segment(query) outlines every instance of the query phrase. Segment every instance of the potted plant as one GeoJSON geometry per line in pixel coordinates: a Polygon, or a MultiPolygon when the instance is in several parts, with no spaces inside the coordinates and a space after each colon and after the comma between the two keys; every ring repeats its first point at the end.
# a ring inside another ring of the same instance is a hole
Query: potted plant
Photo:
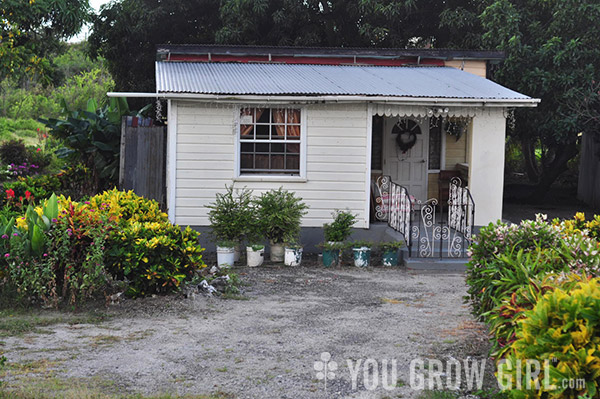
{"type": "Polygon", "coordinates": [[[218,241],[217,244],[217,263],[220,268],[228,268],[233,266],[235,262],[235,247],[240,243],[233,241],[218,241]]]}
{"type": "Polygon", "coordinates": [[[270,242],[270,253],[271,261],[276,262],[282,262],[284,259],[284,242],[292,240],[299,235],[301,227],[301,222],[302,218],[306,213],[307,205],[302,202],[302,198],[296,197],[294,193],[287,191],[280,187],[279,189],[266,192],[256,199],[256,203],[259,220],[262,226],[262,230],[265,236],[270,242]]]}
{"type": "Polygon", "coordinates": [[[249,214],[250,216],[247,222],[244,230],[248,243],[246,247],[247,261],[247,265],[250,267],[256,267],[263,264],[264,260],[265,245],[263,244],[264,236],[262,233],[262,224],[259,218],[259,213],[256,206],[251,206],[249,214]]]}
{"type": "Polygon", "coordinates": [[[402,241],[391,241],[389,242],[384,242],[380,244],[382,251],[382,262],[383,266],[398,266],[398,262],[399,258],[398,254],[399,250],[404,244],[402,241]]]}
{"type": "Polygon", "coordinates": [[[372,243],[367,241],[357,241],[352,244],[354,263],[355,267],[367,267],[370,265],[371,251],[372,243]]]}
{"type": "Polygon", "coordinates": [[[323,226],[325,242],[336,243],[344,242],[352,233],[352,227],[356,221],[356,216],[349,211],[344,211],[336,210],[332,215],[334,220],[330,223],[325,223],[323,226]]]}
{"type": "Polygon", "coordinates": [[[250,267],[256,267],[262,265],[264,261],[264,253],[265,247],[263,244],[249,243],[246,248],[247,254],[247,265],[250,267]]]}
{"type": "Polygon", "coordinates": [[[285,244],[285,251],[284,264],[287,266],[299,266],[302,260],[303,247],[295,241],[285,244]]]}
{"type": "Polygon", "coordinates": [[[222,194],[217,192],[216,201],[206,206],[210,209],[208,215],[213,235],[217,244],[217,253],[227,254],[227,250],[231,248],[231,244],[233,241],[234,255],[234,261],[238,261],[240,254],[240,243],[244,236],[248,222],[252,216],[253,209],[252,202],[252,191],[245,188],[238,190],[237,195],[234,191],[233,186],[226,187],[226,192],[222,194]],[[223,247],[219,243],[227,243],[228,246],[223,247]]]}
{"type": "Polygon", "coordinates": [[[320,245],[322,248],[322,262],[325,267],[330,267],[339,265],[340,259],[340,251],[344,248],[344,244],[339,242],[325,242],[320,245]]]}

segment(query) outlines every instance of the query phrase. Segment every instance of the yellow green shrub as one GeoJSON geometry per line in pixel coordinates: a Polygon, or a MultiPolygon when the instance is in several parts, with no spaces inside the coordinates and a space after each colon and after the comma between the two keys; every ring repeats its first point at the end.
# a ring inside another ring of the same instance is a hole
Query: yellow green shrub
{"type": "Polygon", "coordinates": [[[189,227],[183,230],[178,226],[170,223],[166,214],[160,208],[156,201],[146,199],[137,195],[132,191],[125,192],[114,189],[92,197],[86,204],[95,211],[107,213],[119,228],[111,231],[106,250],[105,259],[107,271],[118,279],[125,279],[129,281],[129,295],[136,296],[165,292],[178,288],[186,278],[191,278],[198,269],[205,267],[201,254],[203,250],[198,243],[198,233],[189,227]]]}
{"type": "Polygon", "coordinates": [[[506,376],[512,381],[511,393],[514,398],[570,398],[577,399],[581,396],[598,397],[600,380],[600,279],[596,278],[590,279],[573,276],[565,281],[564,285],[548,292],[538,300],[533,309],[525,311],[516,331],[516,340],[512,344],[504,362],[500,363],[498,374],[500,383],[505,385],[508,380],[506,376]],[[528,377],[525,368],[527,361],[537,361],[541,368],[539,375],[528,377]],[[521,386],[516,386],[517,380],[521,386]]]}

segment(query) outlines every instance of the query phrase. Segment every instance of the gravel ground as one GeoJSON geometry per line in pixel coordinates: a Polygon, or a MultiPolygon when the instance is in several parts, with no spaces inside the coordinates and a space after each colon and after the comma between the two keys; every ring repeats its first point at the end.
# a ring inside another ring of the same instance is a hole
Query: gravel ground
{"type": "Polygon", "coordinates": [[[47,327],[45,333],[29,333],[24,336],[4,338],[4,349],[9,362],[45,361],[56,369],[56,376],[61,379],[108,381],[111,389],[121,392],[192,394],[228,393],[237,398],[351,398],[418,397],[420,393],[409,387],[409,364],[413,358],[462,359],[472,356],[481,357],[487,350],[485,331],[470,315],[462,299],[466,288],[462,274],[418,272],[399,268],[340,269],[264,267],[237,269],[244,283],[242,300],[203,297],[185,298],[174,296],[125,301],[108,309],[109,319],[99,324],[59,324],[47,327]],[[378,387],[372,391],[372,380],[363,381],[364,369],[360,367],[354,388],[347,360],[365,362],[369,357],[378,363],[378,387]],[[315,364],[328,351],[339,366],[327,385],[316,377],[315,364]],[[383,359],[396,360],[399,382],[393,390],[382,389],[383,359]]]}

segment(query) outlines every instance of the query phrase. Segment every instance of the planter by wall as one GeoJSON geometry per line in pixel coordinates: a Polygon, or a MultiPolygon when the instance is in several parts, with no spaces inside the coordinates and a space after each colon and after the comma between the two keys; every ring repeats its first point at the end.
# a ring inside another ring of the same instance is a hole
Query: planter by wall
{"type": "Polygon", "coordinates": [[[398,262],[399,258],[398,253],[399,252],[396,248],[395,250],[392,250],[384,251],[382,255],[382,260],[383,266],[398,266],[398,262]]]}
{"type": "Polygon", "coordinates": [[[270,244],[270,260],[273,262],[283,262],[284,260],[284,253],[285,255],[284,245],[280,243],[276,244],[272,242],[270,244]]]}
{"type": "Polygon", "coordinates": [[[219,267],[224,268],[233,267],[235,260],[235,247],[223,247],[217,246],[217,262],[219,267]]]}
{"type": "Polygon", "coordinates": [[[354,261],[354,265],[358,267],[366,267],[370,265],[371,249],[372,248],[366,247],[362,247],[358,248],[353,248],[354,261]]]}
{"type": "Polygon", "coordinates": [[[324,266],[326,267],[330,267],[337,266],[339,263],[340,250],[338,249],[324,249],[322,253],[322,261],[324,266]]]}
{"type": "Polygon", "coordinates": [[[285,250],[285,257],[284,262],[286,266],[299,266],[302,260],[302,258],[303,248],[290,248],[286,247],[285,250]]]}
{"type": "Polygon", "coordinates": [[[247,248],[246,246],[247,254],[247,265],[250,267],[256,267],[262,265],[264,261],[264,245],[262,248],[255,250],[250,246],[248,246],[247,248]]]}

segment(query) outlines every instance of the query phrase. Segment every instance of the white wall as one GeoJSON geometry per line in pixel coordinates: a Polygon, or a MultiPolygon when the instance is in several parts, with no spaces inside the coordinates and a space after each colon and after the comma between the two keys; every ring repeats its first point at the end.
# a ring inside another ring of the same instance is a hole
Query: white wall
{"type": "Polygon", "coordinates": [[[282,186],[297,193],[310,207],[303,221],[303,226],[318,227],[331,220],[331,212],[335,209],[349,209],[359,217],[355,227],[367,228],[369,215],[367,209],[367,165],[370,161],[368,153],[369,125],[367,104],[347,105],[327,105],[323,104],[307,105],[305,109],[307,120],[307,182],[260,182],[234,181],[235,171],[235,120],[239,111],[238,107],[222,105],[210,105],[197,102],[172,101],[173,115],[176,122],[176,164],[175,173],[176,187],[170,198],[170,215],[178,225],[207,226],[208,222],[206,205],[214,201],[216,192],[223,192],[226,185],[234,184],[236,188],[248,187],[257,193],[282,186]],[[175,212],[171,209],[174,200],[175,212]]]}
{"type": "Polygon", "coordinates": [[[505,142],[506,120],[503,109],[498,109],[487,109],[479,110],[472,123],[472,131],[469,135],[470,141],[469,156],[469,187],[475,203],[475,226],[483,226],[502,218],[502,209],[503,195],[505,142]]]}

